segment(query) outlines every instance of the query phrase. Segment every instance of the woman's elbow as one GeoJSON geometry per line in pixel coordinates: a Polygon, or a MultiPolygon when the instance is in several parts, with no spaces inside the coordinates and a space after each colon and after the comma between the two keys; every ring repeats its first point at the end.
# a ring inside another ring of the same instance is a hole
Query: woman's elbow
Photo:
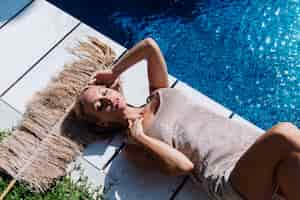
{"type": "Polygon", "coordinates": [[[145,44],[150,47],[153,47],[158,46],[156,42],[153,38],[149,37],[148,37],[144,39],[145,44]]]}
{"type": "Polygon", "coordinates": [[[180,166],[173,167],[168,169],[167,174],[167,175],[172,176],[179,176],[189,174],[194,168],[194,164],[192,163],[187,163],[185,164],[184,164],[180,166]]]}
{"type": "Polygon", "coordinates": [[[148,49],[150,53],[152,53],[160,50],[159,46],[158,45],[155,40],[150,37],[147,38],[143,40],[143,41],[147,49],[147,51],[148,49]]]}
{"type": "Polygon", "coordinates": [[[182,172],[186,174],[191,172],[194,168],[194,164],[191,162],[189,162],[185,164],[181,169],[182,172]]]}

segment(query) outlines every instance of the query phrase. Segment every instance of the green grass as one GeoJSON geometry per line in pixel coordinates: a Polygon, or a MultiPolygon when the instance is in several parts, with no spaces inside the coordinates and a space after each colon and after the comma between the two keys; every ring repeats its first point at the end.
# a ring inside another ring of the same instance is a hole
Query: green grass
{"type": "MultiPolygon", "coordinates": [[[[21,183],[17,183],[6,197],[5,200],[88,200],[92,199],[103,200],[101,193],[100,195],[100,190],[91,190],[87,182],[87,178],[81,178],[76,182],[72,181],[69,176],[65,176],[60,180],[57,181],[53,187],[49,189],[46,193],[34,193],[29,190],[25,185],[21,183]]],[[[10,179],[3,175],[0,179],[0,193],[5,190],[5,189],[9,183],[10,179]]],[[[0,142],[10,133],[8,131],[0,131],[0,142]]]]}
{"type": "MultiPolygon", "coordinates": [[[[79,183],[75,184],[70,178],[66,176],[66,177],[62,178],[62,180],[57,181],[56,185],[51,188],[48,192],[44,193],[32,193],[25,185],[17,183],[14,187],[6,197],[6,200],[88,200],[93,199],[93,194],[94,192],[89,191],[87,186],[79,183]]],[[[7,186],[9,182],[10,181],[6,178],[0,178],[0,191],[4,191],[7,186]]],[[[96,193],[96,191],[95,190],[95,195],[96,195],[95,199],[102,199],[100,194],[96,193]]]]}
{"type": "Polygon", "coordinates": [[[9,131],[4,130],[0,130],[0,143],[8,134],[9,136],[9,131]]]}

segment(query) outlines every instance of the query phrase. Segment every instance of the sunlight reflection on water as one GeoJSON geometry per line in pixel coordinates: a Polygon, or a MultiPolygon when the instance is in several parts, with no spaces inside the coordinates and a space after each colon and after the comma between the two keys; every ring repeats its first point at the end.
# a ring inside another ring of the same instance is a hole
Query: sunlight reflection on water
{"type": "Polygon", "coordinates": [[[113,19],[117,25],[133,32],[131,40],[137,41],[148,36],[155,38],[165,53],[171,73],[241,115],[249,119],[262,128],[268,128],[280,121],[291,121],[300,126],[300,61],[299,57],[300,51],[300,9],[299,1],[288,1],[284,0],[274,1],[220,1],[216,0],[211,3],[204,3],[200,0],[193,8],[194,15],[186,19],[176,16],[170,16],[170,10],[150,18],[146,16],[138,20],[130,14],[120,12],[116,13],[113,19]],[[140,30],[139,25],[143,25],[140,30]]]}

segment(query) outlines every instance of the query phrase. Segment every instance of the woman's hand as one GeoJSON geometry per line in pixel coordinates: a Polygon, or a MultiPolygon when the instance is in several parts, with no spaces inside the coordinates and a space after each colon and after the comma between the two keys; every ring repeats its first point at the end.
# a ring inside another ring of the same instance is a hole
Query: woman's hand
{"type": "Polygon", "coordinates": [[[141,139],[144,135],[145,137],[145,135],[142,124],[142,118],[138,118],[134,120],[130,120],[129,123],[129,127],[130,131],[129,132],[129,136],[139,141],[139,139],[141,139]]]}
{"type": "Polygon", "coordinates": [[[101,85],[112,86],[117,80],[118,76],[110,70],[105,70],[107,71],[98,71],[94,74],[89,82],[89,84],[94,85],[92,84],[101,85]]]}
{"type": "Polygon", "coordinates": [[[138,145],[142,146],[147,152],[151,153],[151,157],[158,161],[155,163],[161,168],[163,172],[167,173],[167,174],[176,176],[179,175],[183,175],[191,172],[194,167],[194,165],[188,157],[181,152],[174,148],[170,145],[156,138],[146,135],[143,130],[142,123],[142,119],[138,118],[137,120],[131,121],[129,125],[130,129],[129,135],[138,141],[138,145]]]}

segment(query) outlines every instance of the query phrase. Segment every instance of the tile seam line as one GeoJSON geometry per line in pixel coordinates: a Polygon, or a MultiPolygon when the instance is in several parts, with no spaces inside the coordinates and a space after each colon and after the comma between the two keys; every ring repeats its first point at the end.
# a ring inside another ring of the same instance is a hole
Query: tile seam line
{"type": "Polygon", "coordinates": [[[47,56],[60,44],[75,30],[81,25],[81,22],[79,22],[66,34],[57,42],[43,55],[28,69],[21,75],[18,79],[8,86],[8,88],[4,90],[5,91],[1,93],[0,97],[2,97],[12,88],[25,76],[36,66],[47,56]]]}
{"type": "Polygon", "coordinates": [[[91,166],[97,170],[97,171],[101,171],[101,169],[94,164],[92,162],[85,158],[83,154],[81,154],[80,157],[82,159],[86,162],[91,166]]]}
{"type": "MultiPolygon", "coordinates": [[[[101,172],[101,169],[100,169],[91,162],[89,160],[85,159],[83,155],[82,154],[75,158],[76,161],[76,158],[80,157],[78,158],[80,158],[89,165],[91,166],[89,167],[91,167],[98,171],[99,172],[101,172]]],[[[74,171],[76,169],[73,169],[70,171],[74,171]]],[[[74,160],[73,162],[75,162],[74,160]]]]}
{"type": "Polygon", "coordinates": [[[33,0],[30,1],[30,2],[25,5],[25,6],[12,16],[9,18],[8,19],[5,23],[4,21],[4,24],[0,25],[0,32],[2,28],[3,28],[14,19],[27,8],[35,1],[33,0]]]}
{"type": "Polygon", "coordinates": [[[0,102],[4,103],[4,104],[16,112],[20,115],[22,116],[23,113],[18,110],[6,101],[2,98],[0,96],[0,102]]]}
{"type": "Polygon", "coordinates": [[[189,176],[190,175],[186,175],[180,183],[176,188],[172,194],[169,200],[174,200],[178,194],[179,194],[182,189],[186,184],[189,179],[190,179],[189,176]]]}
{"type": "Polygon", "coordinates": [[[101,172],[105,171],[105,170],[110,163],[116,158],[118,154],[122,151],[126,144],[124,142],[119,146],[121,147],[118,147],[111,157],[110,157],[108,161],[104,163],[104,165],[100,168],[90,161],[83,156],[85,155],[81,154],[80,156],[83,160],[96,169],[101,172]]]}
{"type": "Polygon", "coordinates": [[[228,118],[231,119],[236,115],[233,111],[229,116],[228,118]]]}
{"type": "Polygon", "coordinates": [[[176,80],[171,84],[170,88],[174,88],[178,83],[179,81],[175,76],[176,80]]]}
{"type": "Polygon", "coordinates": [[[125,148],[126,144],[127,143],[123,142],[120,147],[116,150],[112,157],[106,162],[100,170],[103,171],[107,170],[106,169],[113,160],[119,155],[121,151],[125,148]]]}

